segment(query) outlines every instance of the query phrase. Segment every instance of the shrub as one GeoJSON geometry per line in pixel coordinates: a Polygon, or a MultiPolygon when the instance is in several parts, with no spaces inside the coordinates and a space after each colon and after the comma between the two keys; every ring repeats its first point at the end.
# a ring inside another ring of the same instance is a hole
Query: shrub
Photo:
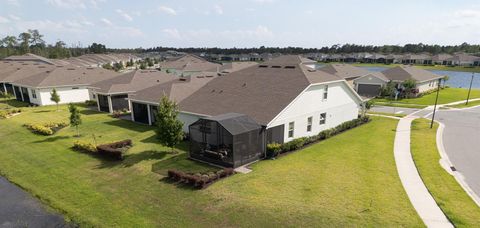
{"type": "Polygon", "coordinates": [[[64,122],[60,122],[56,123],[54,122],[50,122],[52,123],[40,124],[24,124],[23,126],[25,127],[31,131],[36,134],[45,135],[52,135],[54,134],[61,129],[67,126],[68,126],[68,124],[64,122]]]}
{"type": "Polygon", "coordinates": [[[1,111],[0,112],[0,119],[4,119],[9,117],[17,113],[21,113],[21,109],[9,109],[1,111]]]}
{"type": "Polygon", "coordinates": [[[281,144],[277,143],[271,143],[266,145],[268,146],[266,147],[267,151],[267,156],[270,157],[276,157],[282,150],[281,144]]]}
{"type": "Polygon", "coordinates": [[[97,101],[95,100],[87,100],[86,102],[85,100],[85,105],[88,106],[97,106],[97,101]]]}
{"type": "Polygon", "coordinates": [[[75,143],[74,141],[73,149],[77,151],[90,153],[94,153],[98,151],[97,150],[96,147],[92,144],[90,143],[78,141],[76,141],[75,143]]]}
{"type": "Polygon", "coordinates": [[[196,188],[203,189],[208,185],[222,178],[230,176],[234,174],[234,170],[231,168],[225,168],[216,172],[202,173],[185,173],[181,171],[173,170],[167,170],[167,178],[173,181],[179,182],[190,185],[196,188]]]}
{"type": "Polygon", "coordinates": [[[120,141],[108,144],[105,144],[97,146],[96,148],[99,154],[104,155],[113,159],[118,160],[123,160],[123,155],[126,150],[130,147],[132,146],[132,141],[129,139],[121,141],[120,141]]]}

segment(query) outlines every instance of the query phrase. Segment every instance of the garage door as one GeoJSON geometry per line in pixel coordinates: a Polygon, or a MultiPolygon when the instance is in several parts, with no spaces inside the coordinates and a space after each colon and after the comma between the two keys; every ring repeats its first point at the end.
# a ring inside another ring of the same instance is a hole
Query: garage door
{"type": "Polygon", "coordinates": [[[379,95],[380,93],[381,85],[363,84],[359,84],[358,87],[358,94],[362,96],[370,97],[374,97],[379,95]]]}

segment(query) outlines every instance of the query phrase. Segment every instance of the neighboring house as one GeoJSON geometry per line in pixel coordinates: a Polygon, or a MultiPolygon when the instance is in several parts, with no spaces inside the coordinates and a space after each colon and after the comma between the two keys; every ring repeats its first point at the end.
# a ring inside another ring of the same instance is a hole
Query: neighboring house
{"type": "Polygon", "coordinates": [[[428,54],[404,54],[402,58],[402,64],[419,64],[428,65],[432,64],[432,57],[428,54]]]}
{"type": "MultiPolygon", "coordinates": [[[[134,93],[129,94],[128,98],[131,109],[131,117],[133,121],[151,125],[155,122],[155,118],[159,102],[162,96],[167,96],[178,104],[194,93],[213,79],[217,77],[215,72],[207,73],[209,72],[203,72],[201,73],[195,73],[191,75],[183,77],[177,77],[173,80],[171,80],[137,91],[134,93]]],[[[188,132],[188,126],[199,118],[192,118],[190,114],[180,113],[179,117],[184,124],[183,129],[184,132],[188,132]]],[[[223,77],[229,77],[228,75],[223,77]]]]}
{"type": "Polygon", "coordinates": [[[178,79],[178,77],[172,74],[155,70],[137,70],[119,75],[115,77],[92,84],[89,88],[92,94],[96,96],[97,103],[99,111],[107,112],[111,113],[118,110],[131,109],[127,99],[129,94],[160,84],[170,81],[178,79]]]}
{"type": "Polygon", "coordinates": [[[201,72],[218,72],[220,67],[222,66],[221,64],[208,61],[200,57],[193,55],[188,54],[184,56],[177,59],[168,61],[160,62],[159,65],[162,71],[164,70],[173,72],[177,74],[186,76],[192,73],[201,72]]]}
{"type": "Polygon", "coordinates": [[[3,61],[16,62],[28,62],[44,64],[52,65],[56,65],[56,64],[55,60],[52,60],[44,57],[29,53],[22,55],[10,56],[3,59],[3,61]]]}
{"type": "Polygon", "coordinates": [[[448,54],[437,54],[432,56],[432,63],[438,65],[447,65],[447,59],[452,58],[450,57],[454,57],[452,55],[448,54]]]}
{"type": "Polygon", "coordinates": [[[358,78],[368,74],[372,72],[360,67],[356,67],[349,64],[327,64],[318,69],[319,71],[323,71],[330,74],[333,74],[341,78],[346,80],[353,89],[353,81],[358,78]]]}
{"type": "Polygon", "coordinates": [[[59,66],[53,67],[47,67],[41,68],[41,65],[37,69],[23,68],[6,78],[15,89],[16,98],[19,100],[37,105],[49,105],[56,104],[50,100],[52,90],[56,89],[60,98],[60,104],[68,103],[83,102],[92,99],[92,98],[87,87],[93,83],[113,77],[119,74],[114,72],[100,68],[90,68],[68,67],[59,66]],[[28,72],[28,74],[22,74],[21,71],[28,72]]]}
{"type": "Polygon", "coordinates": [[[462,53],[458,53],[460,54],[455,54],[453,57],[449,58],[444,61],[445,65],[458,66],[473,66],[480,61],[480,57],[470,55],[462,53]]]}
{"type": "Polygon", "coordinates": [[[419,94],[437,88],[439,81],[443,76],[438,75],[426,70],[421,69],[413,66],[398,66],[396,67],[390,68],[380,72],[371,73],[362,77],[358,78],[354,80],[355,90],[361,95],[367,97],[374,97],[379,95],[381,88],[391,81],[397,84],[400,84],[407,80],[413,80],[417,83],[416,88],[419,94]]]}
{"type": "Polygon", "coordinates": [[[388,64],[394,64],[401,63],[402,61],[402,55],[392,54],[388,54],[390,55],[386,55],[385,59],[385,63],[388,64]]]}

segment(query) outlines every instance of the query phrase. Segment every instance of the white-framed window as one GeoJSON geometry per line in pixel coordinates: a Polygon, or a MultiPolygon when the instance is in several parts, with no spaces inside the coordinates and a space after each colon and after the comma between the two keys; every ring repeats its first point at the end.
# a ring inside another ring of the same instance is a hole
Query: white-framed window
{"type": "Polygon", "coordinates": [[[307,120],[307,132],[311,132],[312,130],[312,125],[313,117],[308,117],[307,120]]]}
{"type": "Polygon", "coordinates": [[[326,100],[328,97],[328,85],[325,85],[324,91],[323,94],[323,100],[326,100]]]}
{"type": "Polygon", "coordinates": [[[33,89],[31,90],[32,94],[32,98],[36,99],[37,98],[36,94],[36,90],[33,89]]]}
{"type": "Polygon", "coordinates": [[[288,136],[289,138],[293,138],[294,136],[294,122],[290,122],[289,125],[288,132],[288,136]]]}
{"type": "Polygon", "coordinates": [[[322,125],[326,123],[326,113],[321,113],[320,116],[319,124],[322,125]]]}

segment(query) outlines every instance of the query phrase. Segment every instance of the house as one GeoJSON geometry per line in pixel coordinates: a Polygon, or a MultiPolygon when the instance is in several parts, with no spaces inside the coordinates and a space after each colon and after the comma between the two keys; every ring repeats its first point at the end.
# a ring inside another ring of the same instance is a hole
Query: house
{"type": "MultiPolygon", "coordinates": [[[[199,73],[194,73],[188,76],[178,77],[174,80],[170,80],[135,92],[128,95],[128,101],[131,108],[131,117],[132,121],[144,124],[148,124],[151,125],[155,123],[155,114],[160,100],[162,96],[167,96],[172,100],[179,104],[181,102],[186,98],[190,96],[218,76],[215,72],[201,72],[199,73]]],[[[188,125],[197,120],[196,118],[192,118],[189,113],[180,113],[179,117],[184,124],[183,129],[184,132],[188,132],[188,125]]],[[[225,78],[230,76],[221,76],[225,78]]]]}
{"type": "Polygon", "coordinates": [[[22,55],[10,56],[3,59],[3,61],[16,62],[21,62],[23,63],[28,62],[45,64],[52,65],[56,65],[55,60],[52,60],[44,57],[29,53],[22,55]]]}
{"type": "Polygon", "coordinates": [[[403,82],[407,80],[414,80],[416,84],[417,93],[422,93],[437,88],[439,81],[443,76],[438,75],[426,70],[421,69],[414,66],[398,66],[396,67],[390,68],[380,72],[371,73],[364,76],[358,78],[354,80],[355,90],[361,95],[367,97],[374,97],[379,95],[381,88],[391,81],[397,84],[401,84],[403,82]]]}
{"type": "Polygon", "coordinates": [[[117,75],[115,72],[99,68],[53,66],[53,67],[38,66],[37,68],[22,68],[4,80],[8,82],[13,86],[15,95],[18,100],[37,105],[51,105],[56,103],[50,100],[52,90],[55,89],[60,97],[60,104],[68,103],[83,102],[92,99],[88,90],[88,86],[95,82],[113,77],[117,75]]]}
{"type": "Polygon", "coordinates": [[[178,77],[172,74],[156,70],[135,70],[93,84],[89,87],[91,92],[96,98],[99,111],[107,112],[111,113],[118,110],[123,110],[125,109],[130,110],[128,99],[128,94],[160,84],[170,81],[178,79],[178,77]]]}
{"type": "Polygon", "coordinates": [[[353,88],[353,81],[357,78],[361,77],[370,73],[370,71],[360,67],[356,67],[349,64],[337,64],[333,63],[335,64],[327,64],[318,69],[320,71],[335,75],[347,81],[352,88],[353,88]]]}
{"type": "Polygon", "coordinates": [[[402,58],[402,64],[414,64],[431,65],[432,63],[432,57],[428,54],[404,54],[402,58]]]}
{"type": "Polygon", "coordinates": [[[385,63],[388,64],[394,64],[401,63],[402,61],[402,55],[392,54],[388,54],[390,55],[386,55],[385,59],[385,63]]]}
{"type": "Polygon", "coordinates": [[[432,63],[438,65],[447,65],[447,59],[452,58],[450,57],[454,57],[452,55],[448,54],[437,54],[432,56],[432,63]]]}
{"type": "Polygon", "coordinates": [[[221,64],[213,62],[208,61],[200,57],[193,55],[188,54],[177,59],[168,61],[160,62],[159,65],[162,70],[171,71],[177,74],[181,74],[185,76],[197,72],[217,72],[221,66],[221,64]]]}
{"type": "Polygon", "coordinates": [[[221,73],[229,73],[244,69],[245,68],[253,66],[258,64],[257,62],[245,61],[243,62],[235,62],[223,63],[219,71],[221,73]]]}
{"type": "Polygon", "coordinates": [[[462,53],[457,53],[459,54],[456,54],[452,57],[447,59],[444,61],[445,65],[456,66],[473,66],[480,61],[480,57],[470,55],[462,53]]]}

